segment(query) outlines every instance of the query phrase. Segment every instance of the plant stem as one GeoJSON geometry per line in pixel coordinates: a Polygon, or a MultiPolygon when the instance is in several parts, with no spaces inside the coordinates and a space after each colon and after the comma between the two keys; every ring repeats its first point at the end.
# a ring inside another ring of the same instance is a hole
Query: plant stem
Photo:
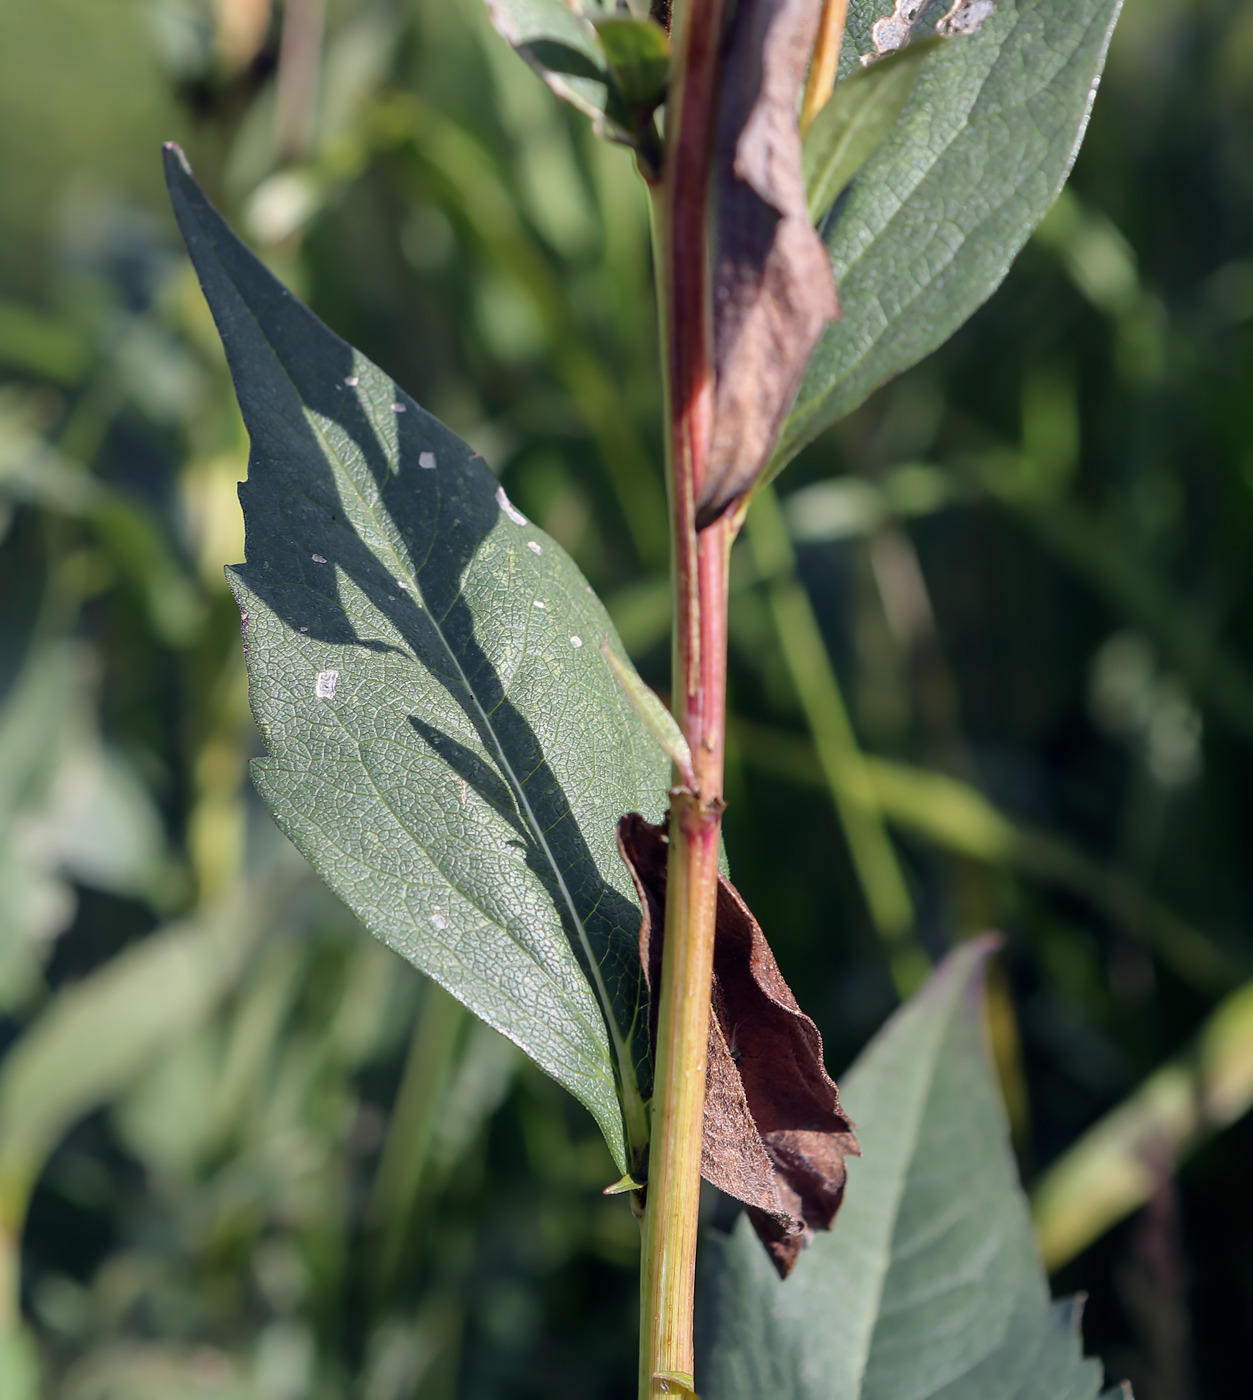
{"type": "Polygon", "coordinates": [[[17,1332],[21,1325],[20,1282],[21,1258],[20,1252],[21,1230],[6,1219],[0,1221],[0,1342],[17,1332]]]}
{"type": "Polygon", "coordinates": [[[694,786],[672,788],[664,950],[660,984],[653,1112],[641,1269],[640,1397],[649,1400],[693,1388],[692,1319],[725,738],[727,567],[734,527],[727,516],[698,533],[694,505],[706,467],[711,439],[714,383],[709,248],[709,199],[722,23],[722,0],[687,0],[674,17],[675,57],[667,115],[667,142],[662,184],[653,194],[667,418],[667,461],[672,533],[674,713],[691,749],[694,786]]]}
{"type": "Polygon", "coordinates": [[[802,137],[818,113],[830,98],[836,81],[839,58],[847,13],[848,0],[824,0],[817,37],[806,82],[799,121],[802,137]]]}

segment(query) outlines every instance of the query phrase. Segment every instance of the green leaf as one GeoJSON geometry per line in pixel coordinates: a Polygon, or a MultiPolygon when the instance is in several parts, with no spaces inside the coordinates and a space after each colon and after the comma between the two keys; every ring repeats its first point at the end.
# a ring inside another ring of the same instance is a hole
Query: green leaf
{"type": "Polygon", "coordinates": [[[708,1400],[942,1400],[1094,1400],[1101,1368],[1080,1356],[1075,1304],[1051,1304],[1011,1154],[999,1094],[985,1050],[978,991],[991,939],[961,946],[888,1024],[841,1083],[841,1096],[856,1123],[864,1157],[850,1161],[847,1197],[831,1234],[818,1235],[787,1282],[780,1282],[744,1218],[730,1237],[715,1237],[704,1245],[699,1309],[698,1390],[708,1400]]]}
{"type": "MultiPolygon", "coordinates": [[[[814,353],[775,457],[774,475],[810,438],[857,407],[873,390],[941,345],[997,288],[1019,250],[1058,194],[1078,150],[1120,0],[998,0],[996,11],[976,35],[948,40],[923,68],[899,121],[864,166],[825,231],[841,299],[841,319],[831,324],[814,353]]],[[[849,14],[849,49],[871,50],[870,25],[890,8],[883,0],[853,0],[849,14]]]]}
{"type": "Polygon", "coordinates": [[[803,166],[810,216],[816,225],[889,133],[906,104],[924,60],[944,41],[932,39],[917,42],[878,61],[838,85],[827,103],[816,116],[804,139],[803,166]]]}
{"type": "Polygon", "coordinates": [[[78,1118],[112,1099],[153,1062],[158,1051],[201,1023],[235,979],[266,920],[274,917],[276,900],[255,887],[199,918],[151,936],[116,956],[78,984],[62,990],[6,1054],[0,1074],[0,1225],[11,1228],[21,1222],[31,1186],[48,1153],[78,1118]]]}
{"type": "Polygon", "coordinates": [[[648,116],[664,101],[669,73],[670,56],[669,35],[656,21],[614,18],[600,21],[595,26],[619,95],[627,110],[634,116],[648,116]]]}
{"type": "Polygon", "coordinates": [[[1034,1224],[1045,1260],[1053,1271],[1069,1262],[1123,1218],[1152,1199],[1161,1177],[1158,1163],[1180,1164],[1215,1133],[1242,1118],[1253,1105],[1253,981],[1227,997],[1207,1019],[1191,1046],[1142,1081],[1131,1094],[1084,1133],[1046,1172],[1033,1189],[1034,1224]],[[1152,1143],[1155,1157],[1150,1163],[1144,1149],[1145,1143],[1152,1143]]]}
{"type": "Polygon", "coordinates": [[[613,3],[594,0],[577,7],[560,0],[485,0],[493,27],[542,78],[554,93],[590,117],[597,135],[635,148],[646,166],[659,169],[661,154],[660,137],[651,114],[664,99],[669,67],[669,39],[664,28],[647,18],[646,6],[637,18],[623,12],[613,3]]]}
{"type": "MultiPolygon", "coordinates": [[[[554,93],[588,115],[599,127],[604,124],[611,79],[606,55],[593,21],[614,18],[614,6],[592,3],[577,10],[562,0],[485,0],[493,27],[538,74],[554,93]]],[[[626,133],[616,133],[624,140],[626,133]]]]}
{"type": "Polygon", "coordinates": [[[255,782],[281,827],[367,927],[520,1047],[592,1110],[623,1173],[630,1168],[623,1119],[636,1155],[645,1142],[640,1088],[648,1079],[637,903],[614,842],[617,819],[630,810],[661,816],[670,766],[600,654],[602,639],[625,657],[607,614],[565,551],[514,509],[482,460],[288,294],[209,207],[176,148],[165,161],[175,210],[225,345],[252,443],[249,478],[241,492],[247,529],[247,563],[230,574],[242,610],[252,705],[270,755],[254,764],[255,782]]]}

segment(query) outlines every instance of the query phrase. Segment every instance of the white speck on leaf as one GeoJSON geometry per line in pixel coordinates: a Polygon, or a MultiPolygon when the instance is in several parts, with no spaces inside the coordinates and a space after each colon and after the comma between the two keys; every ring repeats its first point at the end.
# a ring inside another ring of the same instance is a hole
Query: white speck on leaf
{"type": "Polygon", "coordinates": [[[449,926],[447,920],[443,915],[437,911],[430,916],[430,921],[437,929],[444,930],[449,926]]]}
{"type": "Polygon", "coordinates": [[[546,610],[546,604],[541,600],[535,600],[533,603],[533,607],[543,610],[546,610]]]}
{"type": "Polygon", "coordinates": [[[535,541],[528,541],[528,548],[537,555],[542,554],[542,547],[535,541]]]}
{"type": "Polygon", "coordinates": [[[435,470],[437,465],[435,453],[428,451],[424,451],[419,454],[419,465],[421,469],[435,470]]]}
{"type": "Polygon", "coordinates": [[[576,635],[571,637],[570,640],[571,645],[576,648],[580,648],[583,644],[582,639],[576,635]]]}
{"type": "Polygon", "coordinates": [[[302,633],[307,633],[309,629],[308,626],[303,626],[298,630],[302,633]]]}
{"type": "Polygon", "coordinates": [[[359,383],[359,379],[356,375],[344,377],[344,385],[348,387],[357,387],[359,383]]]}
{"type": "Polygon", "coordinates": [[[396,582],[396,586],[400,589],[406,591],[408,590],[408,585],[403,581],[398,579],[396,582]]]}
{"type": "Polygon", "coordinates": [[[396,595],[387,595],[389,601],[396,601],[396,595]]]}
{"type": "Polygon", "coordinates": [[[984,23],[995,11],[994,0],[955,0],[950,11],[936,24],[936,32],[942,36],[961,35],[971,35],[977,33],[984,23]]]}
{"type": "Polygon", "coordinates": [[[393,411],[397,413],[402,413],[406,412],[406,406],[400,402],[394,402],[391,406],[393,411]]]}
{"type": "Polygon", "coordinates": [[[525,525],[529,523],[527,519],[511,502],[502,486],[498,486],[495,497],[498,505],[509,517],[515,523],[519,525],[525,525]]]}
{"type": "Polygon", "coordinates": [[[340,674],[339,669],[331,669],[317,673],[315,685],[315,697],[329,700],[334,698],[340,674]]]}
{"type": "Polygon", "coordinates": [[[327,563],[327,559],[319,554],[315,553],[311,555],[312,561],[319,564],[323,564],[327,563]]]}

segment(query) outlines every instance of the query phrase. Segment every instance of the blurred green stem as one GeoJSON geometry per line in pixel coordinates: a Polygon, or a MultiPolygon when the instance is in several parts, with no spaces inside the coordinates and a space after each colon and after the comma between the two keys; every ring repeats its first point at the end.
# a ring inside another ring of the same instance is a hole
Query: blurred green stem
{"type": "Polygon", "coordinates": [[[1149,1200],[1160,1181],[1204,1141],[1245,1114],[1253,1104],[1253,985],[1252,981],[1228,997],[1208,1019],[1191,1048],[1156,1071],[1123,1102],[1084,1134],[1038,1182],[1031,1196],[1036,1230],[1046,1265],[1053,1271],[1067,1263],[1118,1221],[1149,1200]]]}
{"type": "Polygon", "coordinates": [[[21,1233],[20,1228],[13,1226],[7,1208],[0,1223],[0,1342],[16,1333],[20,1327],[20,1255],[21,1233]]]}
{"type": "Polygon", "coordinates": [[[457,1046],[469,1013],[435,982],[427,982],[373,1186],[368,1212],[369,1223],[380,1235],[374,1282],[382,1294],[396,1274],[428,1163],[435,1125],[442,1107],[455,1060],[457,1046]]]}
{"type": "Polygon", "coordinates": [[[274,124],[274,146],[281,163],[301,160],[312,149],[317,127],[318,105],[326,13],[326,0],[286,0],[279,56],[274,124]]]}
{"type": "MultiPolygon", "coordinates": [[[[877,757],[864,756],[865,770],[881,812],[888,821],[959,857],[1019,872],[1077,893],[1151,948],[1155,955],[1185,981],[1207,995],[1229,991],[1246,971],[1227,951],[1143,891],[1135,882],[1087,857],[1058,836],[1012,822],[973,786],[946,775],[877,757]]],[[[736,718],[732,722],[747,761],[764,770],[805,785],[823,782],[815,750],[808,740],[765,725],[736,718]]]]}
{"type": "Polygon", "coordinates": [[[787,665],[812,734],[821,770],[831,793],[874,926],[887,951],[894,981],[903,999],[924,981],[930,965],[914,937],[912,900],[886,825],[808,594],[796,576],[793,550],[773,487],[758,489],[747,522],[747,537],[759,575],[765,582],[770,608],[787,665]]]}

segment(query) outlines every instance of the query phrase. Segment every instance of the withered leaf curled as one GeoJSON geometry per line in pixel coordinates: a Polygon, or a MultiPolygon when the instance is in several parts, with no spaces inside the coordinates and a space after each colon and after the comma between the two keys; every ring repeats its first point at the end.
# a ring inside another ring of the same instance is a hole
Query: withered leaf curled
{"type": "Polygon", "coordinates": [[[799,97],[814,41],[822,0],[738,0],[725,41],[715,158],[714,355],[716,376],[713,439],[709,462],[697,499],[697,526],[708,525],[749,488],[765,466],[811,354],[827,323],[838,315],[838,302],[827,251],[809,220],[802,173],[802,145],[797,123],[799,97]]]}
{"type": "MultiPolygon", "coordinates": [[[[750,1218],[781,1276],[786,1277],[815,1230],[829,1229],[845,1192],[845,1155],[860,1155],[853,1127],[840,1108],[837,1088],[823,1067],[821,1038],[814,1023],[801,1010],[781,974],[760,927],[732,885],[720,877],[714,959],[713,1001],[708,1051],[702,1175],[715,1186],[746,1204],[750,1218]]],[[[664,831],[633,812],[620,820],[618,831],[619,848],[637,887],[643,908],[640,943],[642,965],[650,990],[660,985],[668,847],[664,831]]],[[[650,1003],[650,1034],[656,1043],[656,998],[650,1003]]]]}

